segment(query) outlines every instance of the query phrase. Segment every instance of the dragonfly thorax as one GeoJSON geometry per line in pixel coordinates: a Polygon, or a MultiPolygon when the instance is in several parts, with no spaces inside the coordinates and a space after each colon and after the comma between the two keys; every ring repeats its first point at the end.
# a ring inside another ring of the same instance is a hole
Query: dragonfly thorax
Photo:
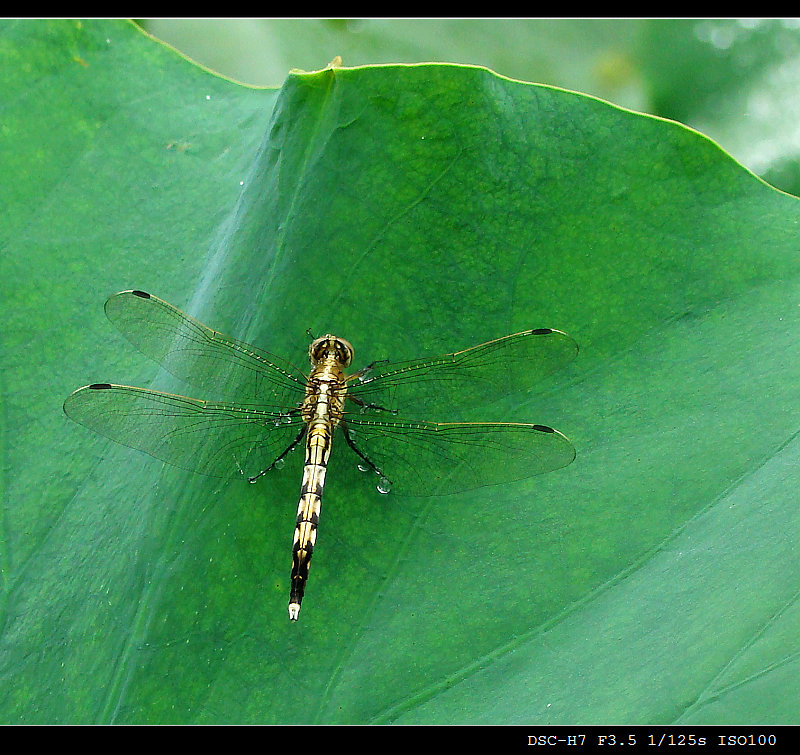
{"type": "Polygon", "coordinates": [[[354,355],[354,350],[351,344],[345,339],[334,336],[330,334],[326,334],[325,336],[315,339],[311,344],[309,348],[309,356],[312,367],[326,360],[334,360],[342,367],[348,367],[352,362],[354,355]]]}

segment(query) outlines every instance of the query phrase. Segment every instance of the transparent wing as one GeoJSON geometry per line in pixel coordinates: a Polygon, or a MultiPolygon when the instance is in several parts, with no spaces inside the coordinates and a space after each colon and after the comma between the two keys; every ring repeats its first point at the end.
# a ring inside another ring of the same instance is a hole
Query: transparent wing
{"type": "Polygon", "coordinates": [[[233,398],[242,402],[255,401],[271,404],[295,406],[305,390],[305,376],[290,363],[249,344],[226,336],[203,325],[163,300],[141,291],[131,290],[116,294],[108,299],[104,308],[109,319],[133,345],[177,377],[199,388],[207,395],[233,398]]]}
{"type": "Polygon", "coordinates": [[[447,494],[474,488],[519,480],[566,466],[575,459],[575,449],[567,438],[556,430],[543,425],[510,423],[435,423],[369,419],[349,415],[343,426],[352,444],[389,482],[392,492],[408,495],[447,494]]]}
{"type": "Polygon", "coordinates": [[[250,406],[220,402],[210,402],[133,387],[105,384],[96,384],[77,389],[65,400],[64,411],[73,420],[119,443],[145,452],[165,462],[186,469],[217,477],[254,476],[270,467],[297,439],[303,427],[302,418],[297,414],[282,413],[278,407],[250,406]]]}
{"type": "Polygon", "coordinates": [[[564,366],[574,359],[578,351],[577,343],[565,333],[551,329],[535,329],[507,336],[461,351],[436,357],[384,364],[378,363],[362,377],[349,382],[348,395],[359,401],[398,411],[407,416],[426,420],[460,418],[472,411],[505,396],[528,388],[541,378],[564,366]]]}

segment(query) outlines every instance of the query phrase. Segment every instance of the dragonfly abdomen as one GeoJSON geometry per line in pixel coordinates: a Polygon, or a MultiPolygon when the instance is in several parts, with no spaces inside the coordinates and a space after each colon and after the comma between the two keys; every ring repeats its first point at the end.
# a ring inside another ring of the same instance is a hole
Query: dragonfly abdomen
{"type": "Polygon", "coordinates": [[[290,619],[297,620],[307,580],[316,537],[328,459],[330,454],[331,436],[331,428],[327,423],[318,421],[311,424],[308,433],[306,445],[306,456],[292,552],[292,565],[290,599],[288,610],[290,619]]]}

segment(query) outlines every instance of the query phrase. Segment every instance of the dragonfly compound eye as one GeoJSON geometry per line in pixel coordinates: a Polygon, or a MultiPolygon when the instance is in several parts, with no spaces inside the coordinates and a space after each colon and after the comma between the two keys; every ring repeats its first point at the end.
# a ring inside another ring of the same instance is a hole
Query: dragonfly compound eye
{"type": "Polygon", "coordinates": [[[337,358],[344,367],[348,367],[352,363],[354,356],[354,350],[351,344],[347,340],[340,338],[335,338],[335,342],[337,353],[337,358]]]}
{"type": "Polygon", "coordinates": [[[309,348],[309,355],[312,365],[317,364],[326,357],[332,357],[344,367],[348,367],[351,363],[354,355],[354,350],[351,344],[344,339],[328,334],[324,336],[313,341],[309,348]]]}

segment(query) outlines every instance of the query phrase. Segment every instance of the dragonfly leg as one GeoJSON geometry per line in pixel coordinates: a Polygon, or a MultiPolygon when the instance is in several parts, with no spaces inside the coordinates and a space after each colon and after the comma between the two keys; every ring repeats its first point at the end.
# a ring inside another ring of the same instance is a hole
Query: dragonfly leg
{"type": "Polygon", "coordinates": [[[249,483],[254,483],[262,476],[273,469],[291,452],[292,452],[303,439],[306,432],[306,427],[304,424],[297,436],[283,452],[266,468],[255,475],[247,478],[249,483]]]}
{"type": "Polygon", "coordinates": [[[345,421],[343,419],[339,424],[342,429],[343,435],[347,444],[363,461],[366,465],[380,477],[383,479],[387,479],[381,469],[374,464],[356,445],[350,435],[345,421]]]}
{"type": "Polygon", "coordinates": [[[371,409],[380,411],[384,411],[393,414],[397,414],[397,410],[391,409],[381,406],[377,404],[368,403],[354,396],[348,394],[346,398],[358,405],[362,407],[362,409],[371,409]]]}
{"type": "Polygon", "coordinates": [[[351,374],[346,377],[348,381],[355,379],[360,379],[367,375],[377,364],[387,363],[391,360],[388,359],[384,359],[380,360],[376,360],[367,365],[356,372],[351,374]]]}

